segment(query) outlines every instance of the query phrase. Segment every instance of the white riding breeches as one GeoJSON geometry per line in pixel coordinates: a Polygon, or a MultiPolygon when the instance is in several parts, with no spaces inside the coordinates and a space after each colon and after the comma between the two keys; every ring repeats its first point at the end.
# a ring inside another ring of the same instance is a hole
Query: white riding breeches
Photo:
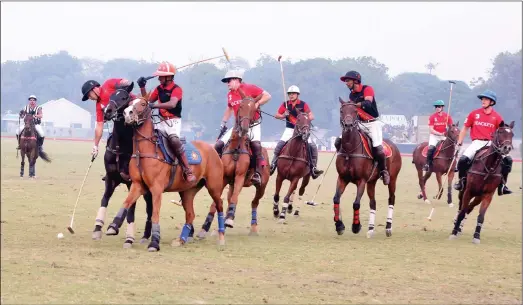
{"type": "MultiPolygon", "coordinates": [[[[41,125],[37,124],[35,126],[36,132],[37,132],[39,136],[43,138],[45,136],[44,131],[41,125]]],[[[22,122],[21,121],[20,126],[16,131],[16,132],[17,137],[24,128],[25,124],[22,122]]]]}
{"type": "Polygon", "coordinates": [[[436,146],[436,144],[440,141],[444,140],[447,138],[444,136],[437,135],[431,134],[429,136],[429,140],[428,145],[431,146],[436,146]]]}
{"type": "MultiPolygon", "coordinates": [[[[285,128],[285,129],[280,139],[280,141],[285,141],[285,142],[292,138],[294,131],[294,129],[292,128],[285,128]]],[[[309,135],[308,142],[308,143],[312,143],[311,138],[309,135]]]]}
{"type": "Polygon", "coordinates": [[[168,136],[173,134],[178,136],[179,138],[181,135],[181,131],[182,123],[181,118],[171,118],[173,119],[163,120],[159,123],[155,125],[155,128],[163,133],[168,136]]]}
{"type": "MultiPolygon", "coordinates": [[[[373,147],[377,147],[381,145],[382,145],[383,140],[382,125],[381,121],[377,120],[372,122],[366,123],[360,123],[362,126],[361,130],[371,138],[373,147]]],[[[341,139],[341,134],[340,137],[341,139]]]]}
{"type": "Polygon", "coordinates": [[[478,150],[485,146],[489,146],[491,145],[491,141],[487,141],[475,140],[464,150],[463,155],[468,157],[471,161],[473,159],[476,154],[478,150]]]}
{"type": "MultiPolygon", "coordinates": [[[[257,124],[249,129],[249,135],[248,135],[252,142],[253,141],[261,141],[261,124],[257,124]]],[[[234,128],[230,128],[222,137],[220,140],[224,143],[226,144],[229,140],[231,138],[232,132],[234,128]]]]}

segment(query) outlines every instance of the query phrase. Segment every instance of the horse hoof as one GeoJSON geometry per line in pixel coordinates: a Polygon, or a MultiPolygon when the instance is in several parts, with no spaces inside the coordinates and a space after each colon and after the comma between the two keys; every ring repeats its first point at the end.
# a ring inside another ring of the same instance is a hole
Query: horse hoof
{"type": "Polygon", "coordinates": [[[457,236],[453,234],[452,233],[449,237],[449,240],[453,240],[457,239],[457,236]]]}
{"type": "Polygon", "coordinates": [[[183,246],[184,243],[178,238],[174,239],[173,238],[171,245],[173,247],[178,247],[183,246]]]}
{"type": "Polygon", "coordinates": [[[352,227],[352,231],[354,234],[358,234],[360,231],[362,227],[361,224],[353,224],[352,227]]]}
{"type": "Polygon", "coordinates": [[[149,240],[147,238],[143,238],[140,240],[140,244],[144,244],[149,240]]]}
{"type": "Polygon", "coordinates": [[[386,235],[387,237],[391,237],[392,235],[392,229],[386,229],[386,235]]]}
{"type": "Polygon", "coordinates": [[[448,206],[449,208],[453,208],[454,206],[454,204],[453,203],[449,203],[448,206]]]}
{"type": "Polygon", "coordinates": [[[286,219],[284,218],[280,218],[278,221],[279,224],[286,224],[286,219]]]}
{"type": "Polygon", "coordinates": [[[211,232],[210,236],[216,236],[217,235],[217,231],[215,229],[211,232]]]}
{"type": "Polygon", "coordinates": [[[160,250],[154,247],[149,247],[148,250],[148,252],[156,252],[160,250]]]}
{"type": "Polygon", "coordinates": [[[430,200],[427,199],[426,198],[424,202],[427,204],[431,204],[430,200]]]}
{"type": "Polygon", "coordinates": [[[472,243],[475,244],[480,244],[480,239],[474,238],[473,237],[472,243]]]}
{"type": "Polygon", "coordinates": [[[432,199],[437,200],[438,198],[438,196],[436,195],[432,197],[434,198],[432,199]]]}
{"type": "Polygon", "coordinates": [[[249,236],[259,236],[259,233],[256,231],[250,231],[249,234],[249,236]]]}
{"type": "Polygon", "coordinates": [[[92,234],[92,239],[95,240],[101,240],[102,236],[102,232],[100,231],[94,231],[92,234]]]}
{"type": "Polygon", "coordinates": [[[234,221],[231,219],[229,218],[225,220],[225,226],[231,228],[235,227],[234,226],[234,221]]]}
{"type": "Polygon", "coordinates": [[[289,204],[288,207],[287,212],[288,214],[292,213],[293,208],[292,204],[289,204]]]}
{"type": "Polygon", "coordinates": [[[124,249],[128,249],[132,248],[132,245],[134,245],[130,242],[126,242],[128,241],[124,242],[123,247],[124,249]]]}
{"type": "Polygon", "coordinates": [[[299,217],[299,212],[297,209],[294,214],[295,217],[299,217]]]}
{"type": "Polygon", "coordinates": [[[197,235],[199,239],[205,239],[206,237],[207,232],[206,231],[202,229],[198,234],[199,235],[197,235]]]}
{"type": "Polygon", "coordinates": [[[417,195],[417,199],[422,199],[423,197],[423,195],[421,193],[417,195]]]}
{"type": "Polygon", "coordinates": [[[374,230],[369,230],[366,235],[367,235],[367,238],[371,238],[374,234],[374,230]]]}
{"type": "Polygon", "coordinates": [[[109,227],[106,232],[106,235],[111,236],[118,235],[118,231],[116,231],[113,227],[109,227]]]}

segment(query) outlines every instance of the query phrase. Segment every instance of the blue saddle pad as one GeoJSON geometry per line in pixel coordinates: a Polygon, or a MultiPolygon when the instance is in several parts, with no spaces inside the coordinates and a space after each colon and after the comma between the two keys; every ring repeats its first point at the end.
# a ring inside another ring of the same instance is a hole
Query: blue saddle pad
{"type": "MultiPolygon", "coordinates": [[[[184,143],[185,151],[189,165],[198,165],[201,163],[202,159],[201,155],[198,149],[190,142],[187,143],[184,138],[181,138],[181,142],[184,143]]],[[[171,155],[171,151],[167,150],[165,142],[163,142],[167,140],[158,132],[159,140],[159,145],[162,152],[165,157],[166,161],[170,163],[174,163],[175,159],[174,155],[171,155]]]]}

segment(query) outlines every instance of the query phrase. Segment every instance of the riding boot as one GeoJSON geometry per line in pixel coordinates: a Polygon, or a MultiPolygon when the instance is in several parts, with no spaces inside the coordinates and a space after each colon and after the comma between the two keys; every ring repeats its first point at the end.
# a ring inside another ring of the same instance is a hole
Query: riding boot
{"type": "Polygon", "coordinates": [[[280,156],[281,151],[284,146],[286,142],[279,140],[274,150],[274,155],[271,164],[270,171],[270,175],[272,175],[276,169],[277,165],[277,161],[279,154],[280,156]]]}
{"type": "Polygon", "coordinates": [[[316,145],[312,143],[308,143],[308,144],[310,151],[310,159],[309,161],[311,165],[311,177],[316,180],[319,176],[319,175],[323,174],[323,171],[317,169],[318,151],[316,145]]]}
{"type": "Polygon", "coordinates": [[[423,168],[423,171],[427,171],[432,170],[433,164],[433,158],[436,146],[429,146],[427,153],[427,158],[426,163],[423,168]]]}
{"type": "Polygon", "coordinates": [[[43,144],[45,137],[40,137],[39,135],[38,140],[38,144],[39,152],[42,153],[43,151],[43,144]]]}
{"type": "Polygon", "coordinates": [[[470,159],[466,156],[461,156],[461,158],[459,159],[457,167],[458,167],[458,175],[459,179],[458,180],[454,185],[454,189],[459,191],[464,190],[466,183],[466,178],[468,170],[470,166],[470,159]]]}
{"type": "Polygon", "coordinates": [[[254,185],[257,186],[261,185],[261,179],[262,165],[261,165],[264,160],[263,161],[262,148],[261,143],[258,141],[251,141],[251,148],[252,152],[256,159],[256,167],[255,172],[252,177],[251,180],[254,185]]]}
{"type": "Polygon", "coordinates": [[[388,171],[386,167],[386,158],[385,154],[383,150],[383,146],[381,145],[377,147],[374,147],[375,155],[375,159],[376,159],[378,163],[378,167],[380,171],[380,175],[382,175],[384,185],[388,185],[390,182],[390,176],[388,171]]]}
{"type": "Polygon", "coordinates": [[[337,137],[334,144],[335,147],[337,152],[340,152],[341,144],[341,137],[337,137]]]}
{"type": "Polygon", "coordinates": [[[196,181],[196,178],[193,173],[191,168],[189,166],[187,158],[185,154],[184,148],[183,145],[177,135],[169,135],[169,141],[174,152],[179,162],[186,177],[186,181],[191,183],[196,181]]]}
{"type": "Polygon", "coordinates": [[[508,174],[511,172],[513,159],[512,161],[511,156],[506,156],[502,161],[501,169],[502,179],[501,183],[498,186],[498,196],[506,195],[507,194],[511,194],[512,192],[506,185],[508,177],[508,174]]]}
{"type": "Polygon", "coordinates": [[[16,149],[19,150],[20,150],[20,135],[16,135],[18,145],[16,149]]]}
{"type": "Polygon", "coordinates": [[[218,153],[221,159],[223,152],[224,146],[224,142],[220,140],[219,140],[215,143],[214,147],[215,149],[218,153]]]}

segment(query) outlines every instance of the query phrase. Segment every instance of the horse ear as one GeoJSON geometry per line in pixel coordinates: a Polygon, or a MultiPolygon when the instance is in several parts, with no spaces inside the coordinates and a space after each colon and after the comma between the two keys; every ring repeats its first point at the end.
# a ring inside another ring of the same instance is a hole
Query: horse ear
{"type": "Polygon", "coordinates": [[[340,104],[344,104],[345,102],[340,96],[339,99],[340,104]]]}
{"type": "Polygon", "coordinates": [[[455,127],[459,127],[459,121],[457,121],[455,125],[457,126],[455,127]]]}
{"type": "Polygon", "coordinates": [[[150,92],[145,92],[147,93],[143,96],[142,96],[147,102],[149,99],[150,95],[152,91],[148,91],[150,92]]]}
{"type": "Polygon", "coordinates": [[[500,123],[498,128],[500,128],[506,126],[505,122],[504,121],[503,119],[500,123]]]}
{"type": "Polygon", "coordinates": [[[511,121],[511,123],[509,125],[510,128],[513,129],[515,124],[515,121],[511,121]]]}

